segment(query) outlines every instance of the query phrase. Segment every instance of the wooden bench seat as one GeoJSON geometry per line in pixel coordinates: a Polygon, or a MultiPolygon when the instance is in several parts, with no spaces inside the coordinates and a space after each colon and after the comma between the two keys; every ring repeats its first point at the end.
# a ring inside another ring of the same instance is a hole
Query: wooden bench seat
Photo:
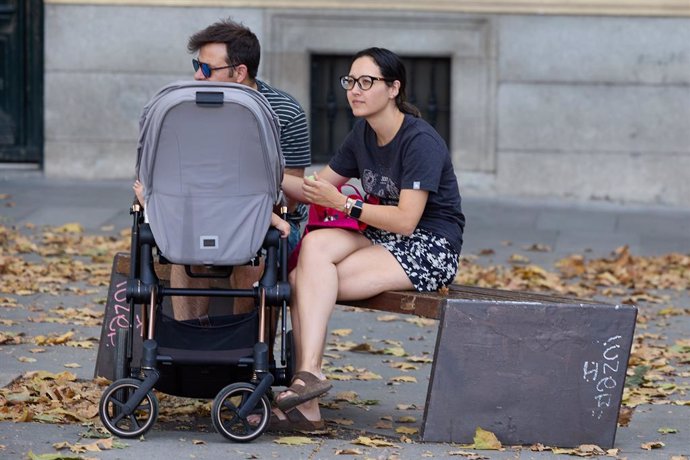
{"type": "Polygon", "coordinates": [[[443,308],[446,302],[456,300],[470,301],[507,302],[529,302],[542,303],[546,302],[555,303],[572,304],[576,299],[578,303],[596,303],[591,301],[568,297],[526,292],[511,291],[489,288],[452,284],[446,292],[388,291],[368,299],[359,301],[347,301],[348,305],[400,314],[410,314],[433,319],[441,319],[443,308]]]}

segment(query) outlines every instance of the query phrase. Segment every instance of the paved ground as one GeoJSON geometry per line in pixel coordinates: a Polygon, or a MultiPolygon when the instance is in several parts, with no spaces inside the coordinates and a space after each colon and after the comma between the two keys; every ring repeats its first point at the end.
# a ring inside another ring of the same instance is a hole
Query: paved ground
{"type": "MultiPolygon", "coordinates": [[[[436,324],[408,322],[403,316],[393,321],[380,321],[381,313],[365,312],[338,307],[332,322],[332,329],[353,329],[351,335],[344,337],[331,336],[329,354],[331,367],[369,371],[382,376],[377,380],[334,381],[334,388],[325,400],[335,409],[323,409],[326,419],[352,425],[339,425],[328,435],[311,437],[315,444],[287,446],[277,444],[278,437],[267,434],[250,444],[240,445],[228,442],[215,432],[207,420],[195,420],[192,424],[178,423],[159,424],[142,440],[126,440],[127,447],[87,454],[91,457],[106,459],[127,458],[219,458],[230,455],[234,458],[329,458],[350,453],[349,458],[464,458],[459,451],[470,451],[456,445],[418,442],[413,434],[408,437],[413,441],[405,444],[389,427],[420,427],[431,364],[422,364],[404,374],[416,377],[417,383],[399,383],[390,381],[402,372],[389,366],[392,357],[338,350],[337,341],[350,341],[385,346],[384,339],[399,341],[411,356],[433,356],[436,324]],[[376,435],[388,436],[395,446],[378,448],[352,444],[361,435],[370,437],[376,435]],[[336,408],[336,395],[345,391],[355,391],[360,401],[375,400],[371,405],[342,403],[336,408]],[[411,423],[400,423],[401,416],[415,417],[411,423]],[[399,403],[413,407],[403,412],[398,407],[399,403]]],[[[555,261],[574,252],[592,257],[603,257],[621,245],[628,245],[633,254],[651,256],[673,252],[690,253],[690,209],[626,205],[603,202],[583,204],[549,200],[465,197],[464,205],[468,220],[464,253],[468,255],[485,253],[476,260],[486,264],[505,264],[513,253],[525,253],[523,247],[536,244],[549,245],[551,252],[528,252],[531,261],[551,270],[555,261]]],[[[115,233],[130,226],[128,205],[131,201],[130,183],[126,181],[73,182],[46,179],[35,173],[0,172],[0,196],[7,195],[0,204],[0,226],[21,226],[25,224],[58,226],[70,222],[80,222],[88,233],[115,233]]],[[[632,459],[666,459],[690,453],[690,406],[643,404],[637,408],[628,427],[618,428],[615,446],[620,450],[617,456],[632,459]],[[642,449],[640,444],[662,440],[666,447],[649,451],[642,449]],[[663,434],[658,431],[661,427],[674,427],[678,433],[663,434]]],[[[92,378],[96,350],[53,346],[44,353],[33,355],[38,361],[31,363],[21,362],[16,358],[28,355],[32,344],[0,346],[0,386],[4,386],[28,370],[65,371],[64,363],[78,363],[81,367],[69,370],[84,380],[92,378]]],[[[78,425],[0,422],[0,458],[25,458],[29,451],[38,454],[57,452],[51,445],[58,442],[91,442],[80,437],[88,429],[78,425]]],[[[105,297],[105,287],[90,296],[37,294],[26,297],[16,297],[23,308],[0,309],[1,319],[15,319],[15,326],[0,325],[0,331],[22,331],[31,336],[65,331],[65,325],[27,321],[33,314],[58,306],[94,306],[94,298],[105,297]]],[[[526,448],[509,448],[504,451],[475,451],[480,457],[501,459],[562,457],[549,452],[534,452],[526,448]]],[[[687,315],[665,325],[662,331],[650,329],[645,332],[662,332],[671,338],[690,338],[690,322],[687,315]]],[[[97,326],[72,328],[81,340],[100,336],[100,330],[97,326]]],[[[690,303],[687,292],[673,299],[675,307],[688,308],[690,303]]]]}

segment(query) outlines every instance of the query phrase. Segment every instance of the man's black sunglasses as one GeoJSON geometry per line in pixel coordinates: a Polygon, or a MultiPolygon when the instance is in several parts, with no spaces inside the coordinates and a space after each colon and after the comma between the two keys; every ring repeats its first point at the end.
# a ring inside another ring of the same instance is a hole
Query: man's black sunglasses
{"type": "Polygon", "coordinates": [[[225,69],[237,67],[239,64],[225,66],[217,67],[212,67],[208,64],[202,62],[197,59],[192,59],[193,67],[196,73],[200,67],[202,72],[205,78],[210,78],[212,71],[225,69]]]}

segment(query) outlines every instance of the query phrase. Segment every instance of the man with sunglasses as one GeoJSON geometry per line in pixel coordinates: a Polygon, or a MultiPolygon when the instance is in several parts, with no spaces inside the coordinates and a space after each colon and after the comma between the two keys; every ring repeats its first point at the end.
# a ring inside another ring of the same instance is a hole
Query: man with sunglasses
{"type": "MultiPolygon", "coordinates": [[[[304,168],[311,165],[309,134],[306,116],[298,102],[290,95],[274,88],[256,78],[260,60],[260,44],[255,34],[248,27],[229,19],[219,21],[196,33],[189,38],[188,51],[198,55],[192,60],[195,80],[202,80],[243,84],[257,90],[265,96],[280,121],[280,142],[285,161],[285,174],[304,177],[304,168]]],[[[209,298],[181,297],[173,297],[173,308],[175,319],[182,320],[203,317],[208,313],[209,298]]],[[[288,220],[292,229],[288,240],[289,253],[293,250],[299,240],[301,224],[307,217],[307,207],[293,200],[288,200],[288,220]]],[[[250,288],[259,278],[264,267],[242,266],[234,268],[231,280],[232,285],[237,288],[250,288]]],[[[184,266],[173,265],[171,271],[171,285],[178,287],[206,288],[210,284],[207,278],[191,278],[187,276],[184,266]]],[[[253,307],[253,299],[235,299],[235,313],[250,312],[253,307]]]]}

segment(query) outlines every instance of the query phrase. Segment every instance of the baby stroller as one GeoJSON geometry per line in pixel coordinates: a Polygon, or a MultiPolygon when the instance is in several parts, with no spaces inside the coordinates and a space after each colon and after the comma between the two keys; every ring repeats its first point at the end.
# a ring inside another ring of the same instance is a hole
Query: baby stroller
{"type": "Polygon", "coordinates": [[[137,175],[145,188],[145,209],[135,202],[130,210],[133,218],[129,275],[126,292],[129,309],[129,327],[117,332],[115,381],[105,389],[98,408],[101,421],[110,432],[122,438],[136,438],[151,428],[158,414],[158,403],[153,388],[173,395],[214,399],[211,416],[214,427],[225,437],[236,442],[248,442],[260,436],[267,426],[272,412],[269,397],[272,385],[287,385],[293,373],[292,336],[286,329],[286,305],[291,293],[287,278],[287,243],[270,224],[272,210],[281,200],[280,187],[284,165],[279,143],[279,122],[263,95],[243,85],[205,82],[178,82],[162,88],[144,109],[140,122],[137,175]],[[171,288],[159,279],[155,269],[156,247],[159,266],[168,262],[189,265],[204,265],[226,278],[234,266],[245,265],[263,254],[266,267],[258,284],[249,289],[211,288],[207,289],[171,288]],[[172,296],[206,296],[214,298],[253,298],[256,308],[250,314],[213,317],[210,326],[195,321],[177,321],[163,312],[163,300],[172,296]],[[282,307],[280,366],[274,359],[268,345],[275,331],[265,333],[267,310],[272,307],[282,307]],[[135,312],[139,310],[141,333],[136,326],[135,312]]]}

